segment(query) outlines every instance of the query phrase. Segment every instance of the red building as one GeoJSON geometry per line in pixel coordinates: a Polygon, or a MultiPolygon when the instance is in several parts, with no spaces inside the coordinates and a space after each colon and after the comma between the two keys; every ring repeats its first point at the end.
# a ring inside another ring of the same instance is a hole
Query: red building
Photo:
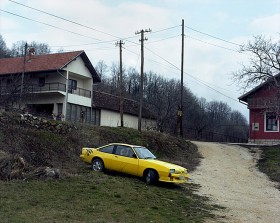
{"type": "Polygon", "coordinates": [[[249,141],[250,143],[267,144],[280,144],[279,120],[280,114],[279,87],[275,86],[274,82],[267,81],[248,92],[240,97],[238,98],[242,103],[246,103],[249,110],[249,116],[250,130],[249,141]]]}

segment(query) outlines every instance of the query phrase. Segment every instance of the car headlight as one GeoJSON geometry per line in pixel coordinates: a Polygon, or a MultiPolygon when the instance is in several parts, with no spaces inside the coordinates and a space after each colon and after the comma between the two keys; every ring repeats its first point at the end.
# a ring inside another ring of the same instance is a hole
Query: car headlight
{"type": "Polygon", "coordinates": [[[175,169],[170,169],[170,173],[169,171],[170,174],[175,173],[175,169]]]}

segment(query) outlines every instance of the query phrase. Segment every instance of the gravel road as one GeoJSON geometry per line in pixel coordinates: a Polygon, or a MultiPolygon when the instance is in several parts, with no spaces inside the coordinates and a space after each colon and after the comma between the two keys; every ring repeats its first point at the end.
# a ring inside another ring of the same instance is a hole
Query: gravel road
{"type": "Polygon", "coordinates": [[[202,185],[197,194],[209,196],[213,203],[226,207],[226,209],[218,212],[218,214],[222,215],[221,222],[227,222],[242,223],[246,222],[255,223],[280,223],[280,191],[275,188],[276,184],[270,181],[266,175],[257,170],[255,165],[259,155],[258,153],[253,154],[247,149],[236,145],[232,145],[203,142],[192,142],[198,146],[198,149],[203,157],[201,164],[195,171],[191,173],[191,182],[202,185]]]}

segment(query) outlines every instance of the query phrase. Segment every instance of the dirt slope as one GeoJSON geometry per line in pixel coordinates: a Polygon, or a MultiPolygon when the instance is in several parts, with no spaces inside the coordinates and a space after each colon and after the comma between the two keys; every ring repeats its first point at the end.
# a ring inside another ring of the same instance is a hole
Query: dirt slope
{"type": "Polygon", "coordinates": [[[258,171],[255,166],[258,154],[253,156],[247,149],[239,146],[214,143],[200,142],[192,142],[196,144],[203,157],[201,164],[191,175],[191,182],[202,185],[197,193],[209,196],[213,201],[215,203],[226,207],[226,209],[217,214],[219,214],[226,217],[220,221],[239,223],[243,222],[266,223],[280,223],[280,191],[275,188],[275,183],[269,181],[265,174],[258,171]]]}

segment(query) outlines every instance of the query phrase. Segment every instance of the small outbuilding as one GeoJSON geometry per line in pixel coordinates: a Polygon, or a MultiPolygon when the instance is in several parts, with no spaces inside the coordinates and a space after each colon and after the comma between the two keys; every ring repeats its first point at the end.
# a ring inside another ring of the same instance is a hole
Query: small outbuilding
{"type": "MultiPolygon", "coordinates": [[[[279,122],[280,114],[280,87],[275,84],[274,80],[270,80],[256,87],[250,91],[239,97],[239,99],[242,103],[246,103],[249,110],[249,118],[250,128],[249,141],[250,143],[265,144],[279,144],[280,142],[279,122]]],[[[279,79],[279,76],[275,78],[279,79]]]]}

